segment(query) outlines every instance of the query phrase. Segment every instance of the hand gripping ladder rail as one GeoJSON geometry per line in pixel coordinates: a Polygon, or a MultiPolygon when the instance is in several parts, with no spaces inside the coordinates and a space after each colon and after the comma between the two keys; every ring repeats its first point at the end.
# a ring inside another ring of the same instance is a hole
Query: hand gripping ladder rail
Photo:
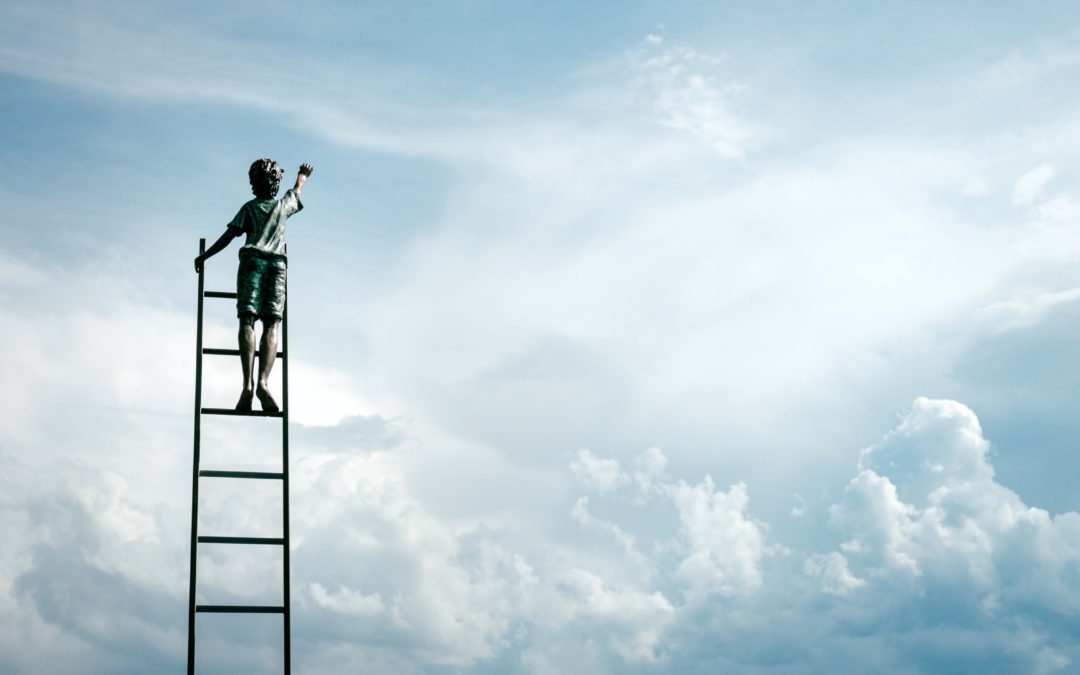
{"type": "MultiPolygon", "coordinates": [[[[194,412],[194,449],[192,488],[187,670],[188,675],[195,675],[195,663],[196,613],[282,614],[283,618],[284,657],[284,673],[289,674],[291,669],[290,603],[289,474],[288,416],[289,412],[288,384],[287,295],[284,315],[280,325],[280,350],[277,355],[282,367],[282,402],[279,412],[268,413],[261,411],[239,412],[232,409],[202,407],[202,360],[204,355],[239,356],[239,349],[203,348],[203,306],[205,298],[236,299],[236,292],[204,291],[204,270],[198,273],[198,319],[196,346],[196,366],[194,412]],[[269,606],[196,604],[197,545],[204,544],[261,545],[281,546],[283,554],[283,604],[269,606]],[[278,480],[282,482],[283,507],[282,536],[277,538],[234,536],[204,536],[198,534],[199,478],[278,480]],[[282,423],[282,472],[200,470],[201,415],[220,415],[280,418],[282,423]]],[[[205,239],[200,239],[199,254],[205,253],[205,239]]]]}

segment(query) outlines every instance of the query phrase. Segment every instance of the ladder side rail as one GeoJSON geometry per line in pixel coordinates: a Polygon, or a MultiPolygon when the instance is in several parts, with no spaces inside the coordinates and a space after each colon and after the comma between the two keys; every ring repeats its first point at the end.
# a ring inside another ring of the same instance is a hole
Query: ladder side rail
{"type": "Polygon", "coordinates": [[[291,675],[291,622],[290,557],[290,511],[289,496],[290,492],[289,473],[289,387],[288,370],[290,358],[288,358],[288,275],[286,271],[286,289],[282,323],[281,350],[285,357],[282,361],[282,468],[283,510],[283,596],[284,674],[291,675]]]}
{"type": "MultiPolygon", "coordinates": [[[[197,332],[196,339],[196,362],[194,408],[194,433],[190,547],[189,582],[187,674],[194,675],[195,670],[195,646],[197,535],[201,428],[201,397],[204,286],[205,260],[198,274],[197,332]]],[[[202,237],[199,242],[199,256],[205,253],[206,240],[202,237]]]]}

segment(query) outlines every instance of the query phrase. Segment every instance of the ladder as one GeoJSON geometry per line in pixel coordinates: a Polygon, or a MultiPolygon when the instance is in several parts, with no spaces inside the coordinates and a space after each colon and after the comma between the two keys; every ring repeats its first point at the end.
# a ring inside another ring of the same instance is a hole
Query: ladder
{"type": "MultiPolygon", "coordinates": [[[[289,482],[289,422],[287,335],[287,285],[285,309],[280,325],[278,358],[282,369],[282,400],[279,412],[267,412],[256,410],[240,412],[233,409],[202,407],[202,364],[204,355],[239,356],[239,349],[203,348],[203,307],[205,298],[236,299],[236,292],[204,291],[204,277],[206,261],[198,274],[198,297],[194,415],[194,447],[193,458],[188,625],[187,674],[195,675],[195,663],[196,613],[279,614],[283,615],[284,673],[289,675],[291,667],[290,611],[289,482]],[[283,547],[283,605],[226,605],[196,604],[197,554],[198,544],[264,545],[283,547]],[[199,478],[258,480],[278,480],[282,482],[283,507],[282,512],[282,537],[208,536],[198,534],[199,478]],[[218,415],[281,418],[282,427],[282,472],[200,470],[201,420],[203,415],[218,415]]],[[[199,254],[205,253],[206,239],[200,239],[199,254]]]]}

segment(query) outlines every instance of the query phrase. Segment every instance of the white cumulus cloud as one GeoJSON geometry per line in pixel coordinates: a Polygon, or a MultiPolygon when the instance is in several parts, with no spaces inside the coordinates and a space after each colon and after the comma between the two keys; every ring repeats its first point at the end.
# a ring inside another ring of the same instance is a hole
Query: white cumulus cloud
{"type": "Polygon", "coordinates": [[[570,465],[571,473],[588,488],[601,493],[611,491],[627,480],[626,475],[621,472],[618,461],[612,458],[601,459],[588,449],[579,450],[576,457],[570,465]]]}
{"type": "Polygon", "coordinates": [[[855,577],[849,570],[846,557],[837,552],[833,552],[825,555],[812,555],[805,561],[804,570],[807,575],[817,578],[821,584],[821,589],[827,593],[846,595],[853,590],[867,585],[865,580],[855,577]]]}
{"type": "Polygon", "coordinates": [[[762,580],[760,565],[764,550],[764,536],[760,526],[747,516],[748,497],[746,484],[736,483],[727,492],[717,491],[711,477],[707,476],[704,481],[696,485],[688,485],[682,482],[670,488],[671,498],[679,513],[686,554],[678,569],[678,576],[688,583],[691,594],[712,593],[727,595],[752,592],[761,586],[762,580]]]}
{"type": "Polygon", "coordinates": [[[1054,631],[1054,619],[1066,622],[1080,613],[1080,591],[1072,581],[1080,569],[1080,514],[1070,512],[1054,516],[1042,509],[1025,504],[1018,494],[998,482],[986,455],[990,446],[974,413],[960,402],[919,398],[903,421],[877,445],[862,452],[859,474],[849,483],[841,500],[830,509],[832,525],[845,537],[847,544],[828,558],[813,558],[808,566],[821,573],[825,559],[866,581],[867,599],[887,607],[905,601],[894,593],[913,594],[911,602],[948,602],[954,615],[1011,617],[1027,615],[1046,617],[1043,631],[1054,631]]]}

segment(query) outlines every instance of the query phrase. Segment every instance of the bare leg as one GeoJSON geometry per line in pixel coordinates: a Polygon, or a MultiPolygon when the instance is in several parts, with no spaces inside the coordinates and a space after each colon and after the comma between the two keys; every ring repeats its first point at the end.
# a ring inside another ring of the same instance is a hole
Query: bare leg
{"type": "Polygon", "coordinates": [[[240,319],[238,338],[244,384],[241,396],[236,406],[236,410],[247,411],[252,410],[252,400],[254,391],[253,368],[254,363],[255,343],[254,317],[245,317],[240,319]]]}
{"type": "Polygon", "coordinates": [[[275,361],[277,349],[277,332],[278,320],[270,317],[263,317],[263,329],[260,350],[260,371],[256,393],[264,411],[276,412],[279,408],[269,391],[267,382],[275,361]]]}

